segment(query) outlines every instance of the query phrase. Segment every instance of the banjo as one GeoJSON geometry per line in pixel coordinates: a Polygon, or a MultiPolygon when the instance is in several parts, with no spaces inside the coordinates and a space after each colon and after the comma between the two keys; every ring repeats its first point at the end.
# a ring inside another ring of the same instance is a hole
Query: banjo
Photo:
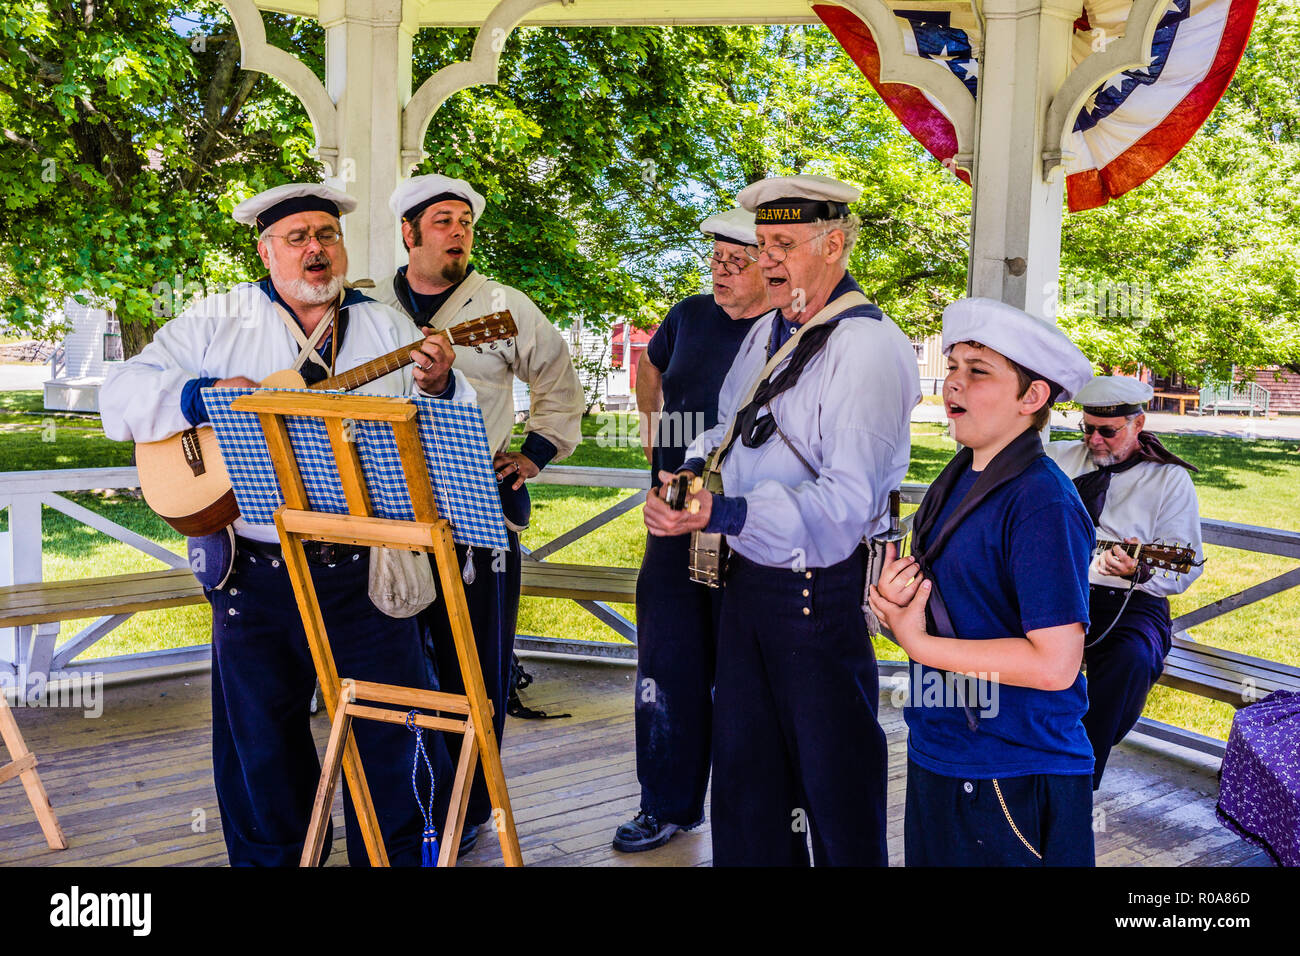
{"type": "MultiPolygon", "coordinates": [[[[715,588],[721,588],[729,549],[724,534],[695,531],[691,533],[689,550],[688,571],[690,580],[715,588]]],[[[690,497],[707,487],[711,492],[721,493],[721,477],[712,467],[713,456],[711,456],[703,478],[685,473],[675,476],[666,487],[665,500],[670,508],[677,511],[686,510],[693,514],[699,512],[699,502],[690,497]]]]}
{"type": "MultiPolygon", "coordinates": [[[[180,534],[196,537],[214,533],[232,523],[239,515],[235,494],[212,427],[192,427],[160,441],[135,444],[135,456],[142,494],[149,507],[180,534]]],[[[362,365],[308,386],[300,373],[293,369],[274,373],[261,383],[262,387],[319,390],[350,391],[411,364],[410,353],[424,343],[423,339],[385,354],[362,365]]],[[[517,328],[510,312],[501,310],[443,331],[453,345],[476,347],[516,336],[517,328]]]]}

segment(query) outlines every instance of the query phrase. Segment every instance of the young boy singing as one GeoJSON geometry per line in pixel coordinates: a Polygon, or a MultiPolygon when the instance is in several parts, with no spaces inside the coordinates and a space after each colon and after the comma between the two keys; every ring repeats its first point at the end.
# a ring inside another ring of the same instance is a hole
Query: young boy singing
{"type": "Polygon", "coordinates": [[[1080,670],[1088,612],[1088,567],[1094,540],[1093,526],[1071,482],[1045,454],[1040,435],[1056,399],[1070,397],[1092,377],[1090,363],[1056,326],[995,300],[974,298],[949,305],[943,316],[943,349],[949,360],[943,395],[953,437],[962,448],[932,484],[914,519],[912,555],[889,561],[869,604],[911,659],[905,842],[906,865],[1093,865],[1091,774],[1094,756],[1081,720],[1087,708],[1086,684],[1080,670]]]}

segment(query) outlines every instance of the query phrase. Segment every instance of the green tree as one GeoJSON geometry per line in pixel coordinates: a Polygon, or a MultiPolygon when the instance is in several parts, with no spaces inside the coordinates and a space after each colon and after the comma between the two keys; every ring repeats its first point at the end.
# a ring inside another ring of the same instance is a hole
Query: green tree
{"type": "Polygon", "coordinates": [[[1062,248],[1063,326],[1106,368],[1130,372],[1141,364],[1164,374],[1181,374],[1193,383],[1225,378],[1233,366],[1251,367],[1300,361],[1300,290],[1295,263],[1300,260],[1300,98],[1300,10],[1290,4],[1261,4],[1251,40],[1235,79],[1205,125],[1170,163],[1148,182],[1102,208],[1066,217],[1062,248]],[[1114,305],[1116,289],[1148,306],[1141,314],[1114,305]]]}
{"type": "MultiPolygon", "coordinates": [[[[98,301],[115,301],[128,354],[135,354],[174,305],[173,287],[220,285],[247,276],[254,267],[245,229],[230,220],[229,211],[246,192],[302,174],[312,138],[301,109],[280,85],[238,69],[239,45],[223,9],[209,1],[189,5],[194,33],[183,37],[171,25],[183,8],[154,0],[113,5],[9,2],[0,2],[0,124],[7,146],[0,153],[0,174],[8,184],[0,221],[0,252],[18,289],[5,297],[1,319],[19,327],[31,327],[66,297],[86,291],[98,301]]],[[[270,18],[270,34],[290,43],[300,26],[286,18],[270,18]]]]}

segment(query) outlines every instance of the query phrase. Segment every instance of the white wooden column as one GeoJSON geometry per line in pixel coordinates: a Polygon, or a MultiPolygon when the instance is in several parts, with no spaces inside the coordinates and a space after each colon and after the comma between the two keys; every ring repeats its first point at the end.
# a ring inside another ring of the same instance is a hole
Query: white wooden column
{"type": "Polygon", "coordinates": [[[337,106],[339,141],[338,158],[327,165],[326,182],[356,197],[360,205],[342,221],[349,258],[349,277],[382,280],[395,270],[400,242],[396,221],[387,202],[401,175],[402,109],[411,97],[412,39],[418,27],[416,0],[319,0],[319,19],[326,32],[326,91],[337,106]]]}
{"type": "Polygon", "coordinates": [[[1047,107],[1069,72],[1073,23],[1082,10],[1081,0],[983,0],[984,30],[979,97],[977,104],[971,251],[968,278],[968,294],[998,299],[1044,318],[1055,319],[1064,187],[1062,171],[1058,166],[1048,183],[1043,176],[1044,129],[1047,107]]]}

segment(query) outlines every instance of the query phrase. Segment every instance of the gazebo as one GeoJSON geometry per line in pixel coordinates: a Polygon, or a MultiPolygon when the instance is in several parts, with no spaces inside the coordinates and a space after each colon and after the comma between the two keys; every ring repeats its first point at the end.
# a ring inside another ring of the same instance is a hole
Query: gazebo
{"type": "Polygon", "coordinates": [[[1071,186],[1071,208],[1098,205],[1114,194],[1151,176],[1199,127],[1229,83],[1245,45],[1257,0],[1219,0],[1194,11],[1189,0],[841,0],[833,5],[796,0],[719,0],[707,5],[685,0],[226,0],[241,41],[243,69],[267,72],[302,100],[316,132],[316,149],[330,179],[361,202],[348,225],[367,241],[349,243],[354,275],[384,275],[398,265],[402,244],[386,200],[399,179],[424,158],[424,137],[439,107],[457,91],[496,82],[501,51],[517,26],[607,26],[825,22],[914,135],[974,189],[967,292],[998,299],[1054,319],[1066,173],[1088,180],[1071,186]],[[266,42],[260,9],[319,19],[327,35],[323,85],[305,64],[266,42]],[[477,29],[471,60],[446,65],[412,91],[411,40],[425,26],[477,29]],[[1167,100],[1135,109],[1129,99],[1157,91],[1167,100]],[[1175,52],[1189,61],[1192,76],[1175,75],[1175,52]]]}
{"type": "MultiPolygon", "coordinates": [[[[360,200],[348,221],[352,275],[382,277],[401,262],[402,244],[386,200],[398,181],[423,160],[425,136],[441,104],[458,91],[496,82],[501,52],[516,27],[826,23],[905,126],[950,170],[974,188],[967,289],[1054,319],[1062,221],[1067,208],[1096,206],[1151,176],[1194,134],[1228,85],[1244,47],[1258,0],[849,0],[815,5],[803,0],[635,0],[223,0],[239,32],[244,68],[274,76],[305,104],[329,181],[360,200]],[[262,10],[318,19],[327,33],[324,83],[302,61],[266,42],[262,10]],[[471,59],[445,66],[413,90],[411,40],[426,26],[477,29],[471,59]]],[[[62,491],[139,487],[134,468],[15,474],[0,503],[10,508],[9,580],[0,580],[0,632],[13,628],[13,660],[0,660],[0,675],[112,673],[167,666],[145,691],[123,690],[106,720],[111,740],[80,753],[102,792],[131,806],[141,783],[121,768],[134,761],[175,791],[144,806],[97,846],[73,848],[81,862],[219,863],[224,857],[216,833],[181,843],[167,831],[179,810],[215,804],[202,754],[208,723],[204,694],[186,679],[204,668],[206,646],[83,661],[81,653],[133,612],[204,602],[183,557],[62,497],[62,491]],[[172,569],[72,582],[41,582],[41,507],[51,507],[164,561],[172,569]],[[96,623],[56,647],[59,622],[93,617],[96,623]],[[160,722],[155,710],[160,685],[176,709],[160,722]]],[[[507,736],[503,754],[512,786],[523,784],[518,805],[528,862],[604,862],[610,826],[624,819],[635,788],[623,678],[609,669],[564,676],[553,660],[539,665],[550,680],[532,704],[575,711],[571,729],[549,742],[546,721],[507,736]]],[[[1146,720],[1139,728],[1158,749],[1121,760],[1119,788],[1098,809],[1128,818],[1129,830],[1099,838],[1098,856],[1110,863],[1258,862],[1260,854],[1220,833],[1207,800],[1222,742],[1146,720]],[[1176,770],[1163,741],[1204,766],[1176,770]],[[1187,806],[1172,827],[1161,815],[1187,806]]],[[[634,491],[629,497],[533,550],[524,573],[524,595],[573,600],[633,641],[634,627],[610,605],[632,600],[636,570],[560,564],[548,557],[638,505],[648,484],[644,469],[585,468],[549,466],[538,482],[634,491]]],[[[1277,687],[1300,687],[1300,669],[1181,641],[1163,683],[1241,706],[1245,682],[1262,693],[1277,687]]],[[[1207,543],[1300,558],[1300,533],[1204,521],[1207,543]]],[[[1177,618],[1176,632],[1300,583],[1292,571],[1177,618]]],[[[48,709],[22,714],[32,749],[42,755],[67,751],[66,716],[48,709]]],[[[24,833],[0,842],[0,859],[54,862],[26,820],[24,833]]],[[[57,810],[81,771],[56,768],[46,777],[57,810]]],[[[634,659],[635,646],[607,643],[581,651],[588,657],[634,659]]],[[[702,844],[683,841],[664,862],[703,862],[702,844]]],[[[562,642],[520,636],[525,650],[574,652],[562,642]]],[[[0,789],[0,811],[20,805],[21,793],[0,789]]],[[[894,712],[886,730],[902,737],[902,719],[894,712]]],[[[925,489],[912,484],[903,493],[915,503],[925,489]]],[[[897,662],[881,661],[883,676],[898,673],[897,662]]],[[[82,800],[81,820],[100,811],[82,800]]]]}

